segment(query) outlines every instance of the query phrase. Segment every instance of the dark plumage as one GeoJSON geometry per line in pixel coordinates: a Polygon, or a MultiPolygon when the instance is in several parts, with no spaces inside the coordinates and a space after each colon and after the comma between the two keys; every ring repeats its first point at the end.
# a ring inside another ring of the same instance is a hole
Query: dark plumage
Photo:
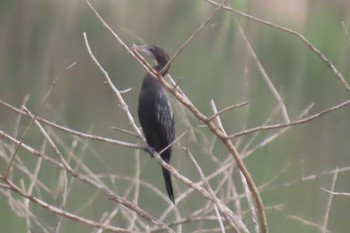
{"type": "MultiPolygon", "coordinates": [[[[144,78],[139,97],[138,113],[139,119],[141,125],[147,142],[149,147],[148,150],[152,157],[152,151],[160,152],[174,141],[175,133],[175,123],[172,108],[169,102],[166,91],[159,81],[149,74],[147,74],[144,78]]],[[[147,45],[143,46],[137,46],[134,48],[151,56],[159,63],[153,67],[156,71],[160,72],[169,60],[168,54],[160,47],[152,45],[147,45]]],[[[170,172],[162,167],[163,174],[168,195],[172,202],[175,203],[170,172]]],[[[169,163],[171,156],[171,146],[163,152],[160,155],[165,162],[169,163]]],[[[162,75],[165,75],[169,69],[162,71],[162,75]]]]}

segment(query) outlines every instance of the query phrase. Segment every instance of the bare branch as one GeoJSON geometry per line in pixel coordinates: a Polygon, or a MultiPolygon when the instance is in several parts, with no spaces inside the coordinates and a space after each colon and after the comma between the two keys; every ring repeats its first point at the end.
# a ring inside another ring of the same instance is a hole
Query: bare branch
{"type": "Polygon", "coordinates": [[[91,49],[85,32],[83,33],[85,44],[86,46],[89,54],[94,63],[95,63],[102,73],[103,74],[106,81],[117,97],[121,106],[125,113],[129,121],[129,122],[133,128],[133,129],[145,143],[145,138],[144,140],[141,132],[139,128],[136,124],[135,121],[128,108],[128,106],[125,102],[120,92],[113,84],[108,74],[100,64],[93,54],[91,49]]]}
{"type": "Polygon", "coordinates": [[[135,137],[140,138],[140,136],[136,133],[132,132],[128,130],[117,127],[112,127],[113,130],[125,133],[126,134],[128,134],[135,137]]]}
{"type": "Polygon", "coordinates": [[[343,20],[342,23],[342,24],[344,31],[345,32],[349,47],[350,47],[350,39],[348,31],[344,22],[343,20]]]}
{"type": "Polygon", "coordinates": [[[38,113],[40,112],[41,108],[49,96],[54,87],[55,83],[55,80],[51,85],[49,89],[42,100],[34,116],[28,125],[21,138],[19,142],[20,142],[16,147],[13,154],[12,155],[7,166],[6,171],[4,177],[7,178],[8,176],[13,163],[18,150],[23,142],[23,141],[31,126],[37,117],[38,113]]]}
{"type": "Polygon", "coordinates": [[[256,233],[259,233],[259,225],[257,221],[257,218],[255,209],[251,194],[250,195],[249,189],[244,176],[240,173],[243,186],[246,194],[247,200],[247,202],[251,211],[250,211],[255,228],[254,228],[256,233]]]}
{"type": "Polygon", "coordinates": [[[252,133],[259,131],[270,130],[274,129],[290,127],[296,125],[304,124],[305,123],[316,119],[334,111],[348,106],[350,103],[350,99],[346,101],[341,103],[325,110],[308,117],[295,121],[285,124],[279,124],[271,125],[260,127],[253,128],[236,133],[228,136],[231,138],[233,138],[252,133]]]}
{"type": "MultiPolygon", "coordinates": [[[[290,215],[287,217],[303,224],[307,226],[311,226],[311,227],[315,228],[321,232],[323,230],[321,226],[319,224],[311,222],[299,217],[300,216],[290,215]]],[[[331,232],[327,230],[326,233],[330,233],[331,232]]]]}
{"type": "MultiPolygon", "coordinates": [[[[144,146],[127,142],[111,139],[95,135],[93,135],[74,130],[57,124],[40,117],[35,117],[38,121],[55,128],[72,135],[75,135],[80,137],[89,139],[118,145],[131,148],[139,149],[143,150],[144,146]]],[[[0,99],[0,104],[9,109],[19,114],[23,115],[27,117],[30,117],[30,115],[24,111],[21,110],[11,105],[0,99]]]]}
{"type": "Polygon", "coordinates": [[[276,89],[274,85],[269,77],[267,73],[256,54],[244,31],[240,25],[240,23],[239,25],[235,19],[235,22],[239,30],[240,34],[245,42],[248,49],[248,51],[255,62],[264,80],[268,86],[271,91],[273,95],[276,99],[282,110],[282,114],[285,119],[285,120],[288,124],[290,121],[287,109],[282,98],[276,89]]]}
{"type": "MultiPolygon", "coordinates": [[[[238,217],[234,215],[234,214],[230,209],[225,206],[223,206],[221,202],[216,196],[208,182],[205,176],[197,162],[195,160],[191,152],[190,152],[188,146],[187,148],[183,148],[193,164],[200,176],[202,181],[206,188],[206,189],[211,197],[214,205],[214,209],[218,209],[220,212],[226,219],[230,225],[232,229],[238,232],[249,232],[245,226],[238,217]]],[[[218,220],[220,224],[222,227],[222,223],[221,216],[218,216],[218,220]]]]}
{"type": "MultiPolygon", "coordinates": [[[[322,233],[326,233],[328,232],[327,228],[329,220],[330,210],[331,212],[331,207],[334,195],[331,193],[329,196],[328,202],[327,204],[325,213],[323,221],[322,233]]],[[[339,169],[337,168],[335,173],[334,173],[331,185],[331,190],[334,191],[338,175],[339,171],[339,169]]]]}
{"type": "MultiPolygon", "coordinates": [[[[28,194],[23,192],[23,191],[10,181],[9,180],[5,180],[9,187],[9,189],[24,197],[28,199],[32,202],[44,208],[49,210],[49,211],[64,217],[84,224],[92,227],[99,228],[112,232],[123,233],[130,233],[133,231],[129,231],[121,228],[110,226],[105,226],[93,221],[68,212],[60,209],[49,204],[45,202],[40,199],[28,194]]],[[[4,180],[4,176],[0,178],[4,180]]]]}
{"type": "Polygon", "coordinates": [[[247,101],[237,104],[229,106],[219,111],[209,118],[208,121],[212,121],[215,117],[220,115],[227,111],[240,107],[244,106],[248,104],[248,101],[247,101]]]}
{"type": "MultiPolygon", "coordinates": [[[[168,69],[172,63],[175,58],[180,55],[180,54],[187,46],[208,24],[213,18],[222,8],[225,4],[226,4],[227,0],[223,0],[221,4],[213,11],[211,15],[208,16],[208,17],[200,26],[187,40],[176,52],[169,60],[159,73],[163,73],[163,71],[168,69]]],[[[176,88],[177,84],[176,86],[173,88],[176,88]]]]}
{"type": "Polygon", "coordinates": [[[350,196],[350,193],[342,192],[336,192],[326,189],[322,187],[321,188],[321,189],[328,193],[335,195],[344,196],[350,196]]]}

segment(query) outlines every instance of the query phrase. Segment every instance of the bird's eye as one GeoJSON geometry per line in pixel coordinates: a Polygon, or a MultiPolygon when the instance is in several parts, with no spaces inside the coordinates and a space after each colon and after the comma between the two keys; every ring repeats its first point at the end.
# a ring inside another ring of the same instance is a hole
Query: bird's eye
{"type": "Polygon", "coordinates": [[[149,50],[149,51],[154,52],[155,50],[155,48],[154,47],[150,47],[149,50]]]}

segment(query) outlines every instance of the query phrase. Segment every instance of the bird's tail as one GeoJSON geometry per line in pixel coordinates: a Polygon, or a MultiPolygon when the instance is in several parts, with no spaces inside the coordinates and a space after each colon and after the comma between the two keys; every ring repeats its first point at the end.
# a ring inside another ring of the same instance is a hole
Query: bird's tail
{"type": "Polygon", "coordinates": [[[171,178],[170,172],[163,167],[162,166],[162,170],[165,182],[167,192],[169,197],[171,201],[175,204],[173,190],[171,178]]]}

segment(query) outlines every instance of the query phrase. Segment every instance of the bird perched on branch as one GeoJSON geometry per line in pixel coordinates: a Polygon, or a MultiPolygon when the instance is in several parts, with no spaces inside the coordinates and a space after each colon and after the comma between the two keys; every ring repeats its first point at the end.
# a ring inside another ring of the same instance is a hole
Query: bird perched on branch
{"type": "MultiPolygon", "coordinates": [[[[175,123],[172,108],[169,102],[166,91],[158,79],[154,78],[149,72],[144,78],[139,97],[138,112],[139,120],[143,130],[148,146],[147,150],[152,157],[154,152],[160,153],[161,158],[168,164],[170,161],[172,150],[170,144],[174,141],[175,133],[175,123]]],[[[168,54],[160,47],[153,45],[145,45],[141,46],[134,46],[135,49],[151,56],[157,61],[157,65],[153,66],[154,70],[158,72],[163,76],[168,72],[170,66],[165,70],[163,70],[169,60],[168,54]]],[[[175,204],[172,184],[170,172],[163,167],[162,170],[168,195],[172,202],[175,204]]]]}

